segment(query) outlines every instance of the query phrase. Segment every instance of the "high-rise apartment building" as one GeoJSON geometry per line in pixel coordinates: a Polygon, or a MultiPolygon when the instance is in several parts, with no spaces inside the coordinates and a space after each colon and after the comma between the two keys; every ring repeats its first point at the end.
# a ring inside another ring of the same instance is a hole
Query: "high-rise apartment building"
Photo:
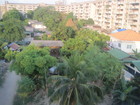
{"type": "Polygon", "coordinates": [[[5,4],[1,5],[0,4],[0,9],[2,7],[3,8],[4,6],[4,10],[1,10],[0,11],[1,14],[1,11],[5,11],[4,12],[14,9],[18,9],[17,10],[24,14],[31,10],[32,11],[36,9],[40,6],[42,7],[45,6],[49,6],[46,4],[36,4],[22,3],[10,3],[6,1],[5,4]]]}
{"type": "Polygon", "coordinates": [[[140,0],[113,0],[109,1],[104,1],[96,2],[95,5],[96,9],[94,10],[96,11],[95,14],[96,14],[94,19],[95,23],[100,25],[101,26],[106,29],[115,29],[122,28],[131,29],[135,31],[140,32],[140,0]]]}
{"type": "Polygon", "coordinates": [[[56,10],[59,11],[68,13],[73,12],[75,16],[80,19],[85,19],[92,18],[95,22],[95,24],[100,25],[102,28],[112,30],[122,28],[131,29],[137,32],[140,32],[140,0],[98,0],[91,2],[75,3],[68,5],[64,6],[60,5],[56,7],[56,10]]]}
{"type": "Polygon", "coordinates": [[[6,11],[5,5],[0,5],[0,19],[1,19],[3,15],[6,11]]]}
{"type": "MultiPolygon", "coordinates": [[[[74,3],[67,5],[63,4],[65,3],[60,3],[60,2],[55,5],[54,4],[56,11],[67,13],[73,12],[73,13],[77,18],[82,19],[87,19],[91,18],[96,22],[94,23],[105,29],[113,30],[121,28],[131,29],[137,32],[140,32],[140,0],[97,0],[95,1],[78,3],[74,3]]],[[[10,3],[6,2],[5,5],[0,6],[0,16],[6,11],[8,11],[14,8],[15,8],[21,12],[23,13],[27,13],[30,10],[35,10],[37,7],[42,6],[50,6],[46,4],[27,4],[19,3],[21,4],[15,3],[10,3]],[[4,12],[1,12],[1,11],[5,11],[4,12]]],[[[60,0],[63,2],[66,0],[60,0]]]]}
{"type": "Polygon", "coordinates": [[[56,5],[55,7],[57,12],[58,11],[68,13],[73,12],[73,13],[77,18],[82,19],[86,19],[94,17],[95,6],[93,2],[85,2],[81,3],[73,3],[69,5],[56,5]]]}

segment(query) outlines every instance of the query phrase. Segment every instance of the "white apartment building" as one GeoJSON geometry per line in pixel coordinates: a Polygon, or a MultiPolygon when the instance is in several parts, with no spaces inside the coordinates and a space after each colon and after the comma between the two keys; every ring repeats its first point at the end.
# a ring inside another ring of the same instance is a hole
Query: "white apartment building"
{"type": "Polygon", "coordinates": [[[56,5],[55,7],[57,12],[58,11],[68,13],[73,12],[74,16],[75,16],[79,19],[86,19],[93,18],[95,15],[95,7],[94,2],[84,2],[82,3],[75,3],[68,5],[56,5]]]}
{"type": "MultiPolygon", "coordinates": [[[[95,0],[97,1],[83,2],[79,3],[75,3],[67,5],[61,4],[51,5],[52,6],[54,6],[56,10],[61,12],[68,13],[73,12],[73,13],[77,18],[82,19],[87,19],[91,18],[94,20],[95,24],[100,26],[104,29],[113,30],[111,31],[121,28],[130,29],[136,31],[136,32],[140,32],[140,0],[95,0]]],[[[6,2],[5,5],[5,10],[3,11],[7,11],[12,9],[15,8],[21,12],[23,13],[27,13],[30,10],[35,10],[37,7],[42,6],[51,6],[50,5],[44,4],[27,4],[19,3],[21,4],[15,3],[10,3],[6,2]]],[[[0,9],[0,16],[3,14],[0,9]]],[[[0,7],[1,9],[1,5],[0,7]]],[[[3,9],[3,6],[2,7],[3,9]]]]}
{"type": "Polygon", "coordinates": [[[75,3],[68,5],[62,5],[56,6],[56,10],[61,12],[65,12],[68,13],[73,12],[75,16],[80,19],[86,19],[91,18],[96,22],[94,23],[100,26],[105,29],[113,30],[121,28],[124,28],[133,30],[137,32],[140,32],[140,0],[97,0],[92,2],[75,3]]]}
{"type": "Polygon", "coordinates": [[[138,53],[140,53],[140,34],[132,30],[126,30],[124,31],[118,32],[110,34],[109,37],[110,35],[110,40],[109,44],[111,47],[119,49],[127,53],[130,53],[131,54],[135,52],[132,52],[137,50],[138,53]]]}
{"type": "Polygon", "coordinates": [[[98,24],[104,28],[107,29],[117,29],[122,28],[131,29],[137,32],[140,32],[140,0],[109,0],[111,1],[103,0],[105,1],[100,1],[95,3],[95,8],[96,6],[95,13],[95,18],[93,18],[96,24],[98,24]]]}
{"type": "MultiPolygon", "coordinates": [[[[5,4],[1,5],[0,4],[0,8],[5,8],[2,10],[0,9],[0,14],[1,12],[5,13],[5,12],[13,9],[17,9],[19,11],[24,14],[31,10],[32,11],[36,9],[40,6],[42,7],[45,6],[49,6],[46,4],[41,3],[43,4],[36,4],[22,3],[10,3],[6,1],[5,4]]],[[[2,15],[3,15],[3,14],[2,13],[2,15]]]]}

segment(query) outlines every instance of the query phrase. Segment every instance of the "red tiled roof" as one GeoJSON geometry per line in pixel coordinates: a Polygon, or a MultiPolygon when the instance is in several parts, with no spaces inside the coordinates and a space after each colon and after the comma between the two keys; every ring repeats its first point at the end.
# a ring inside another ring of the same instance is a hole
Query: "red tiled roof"
{"type": "Polygon", "coordinates": [[[113,33],[108,35],[111,36],[117,39],[128,41],[140,41],[140,34],[132,30],[128,30],[119,32],[113,33]]]}
{"type": "Polygon", "coordinates": [[[20,48],[20,46],[14,43],[9,46],[9,47],[15,50],[16,50],[20,48]]]}
{"type": "Polygon", "coordinates": [[[71,28],[77,29],[77,26],[76,25],[71,18],[69,19],[68,20],[66,23],[67,28],[68,27],[73,27],[71,28]]]}

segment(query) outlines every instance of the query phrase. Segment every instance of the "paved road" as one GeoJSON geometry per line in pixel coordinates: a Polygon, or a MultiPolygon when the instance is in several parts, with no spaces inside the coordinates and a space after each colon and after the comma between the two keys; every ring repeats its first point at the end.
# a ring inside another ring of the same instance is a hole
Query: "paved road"
{"type": "Polygon", "coordinates": [[[0,105],[12,105],[13,104],[13,100],[16,93],[17,87],[17,81],[21,79],[20,78],[18,75],[17,76],[15,72],[7,72],[5,81],[4,82],[2,86],[1,88],[0,86],[0,105]]]}

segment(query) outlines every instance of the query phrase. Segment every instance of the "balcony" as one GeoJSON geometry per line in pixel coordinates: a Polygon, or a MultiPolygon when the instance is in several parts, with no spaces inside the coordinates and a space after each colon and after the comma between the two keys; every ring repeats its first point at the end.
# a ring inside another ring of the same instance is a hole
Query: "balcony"
{"type": "Polygon", "coordinates": [[[136,12],[132,11],[128,13],[131,15],[139,15],[139,11],[136,12]]]}
{"type": "Polygon", "coordinates": [[[136,1],[131,1],[130,4],[135,5],[140,5],[140,1],[138,0],[136,1]]]}

